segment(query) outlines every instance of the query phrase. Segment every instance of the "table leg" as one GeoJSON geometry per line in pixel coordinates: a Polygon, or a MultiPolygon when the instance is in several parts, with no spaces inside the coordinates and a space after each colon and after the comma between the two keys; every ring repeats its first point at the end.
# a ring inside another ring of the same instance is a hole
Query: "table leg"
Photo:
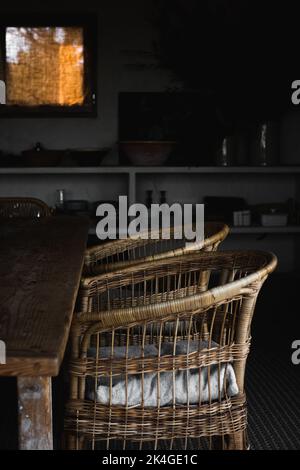
{"type": "Polygon", "coordinates": [[[17,381],[18,387],[18,406],[19,428],[19,448],[23,450],[49,450],[53,449],[52,420],[52,400],[51,377],[18,377],[17,381]]]}

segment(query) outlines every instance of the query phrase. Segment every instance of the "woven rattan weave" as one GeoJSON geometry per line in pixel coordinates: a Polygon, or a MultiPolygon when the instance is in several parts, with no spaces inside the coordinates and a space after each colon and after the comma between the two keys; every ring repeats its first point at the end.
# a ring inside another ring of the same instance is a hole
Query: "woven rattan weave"
{"type": "Polygon", "coordinates": [[[244,384],[245,367],[251,339],[250,329],[256,301],[260,288],[270,273],[275,269],[277,261],[275,256],[266,252],[247,251],[241,252],[197,253],[144,263],[118,271],[84,279],[81,288],[81,311],[76,314],[71,335],[71,361],[70,365],[71,391],[66,410],[65,427],[69,448],[97,448],[100,444],[109,449],[117,440],[124,449],[133,444],[140,448],[147,444],[156,449],[162,441],[167,441],[171,449],[176,439],[182,439],[186,448],[190,439],[206,440],[207,448],[242,449],[247,448],[247,414],[244,384]],[[197,402],[176,403],[176,375],[180,370],[186,373],[188,389],[188,376],[196,370],[206,372],[209,399],[204,401],[200,391],[197,402]],[[221,367],[233,366],[238,387],[238,395],[228,397],[225,380],[223,388],[218,387],[218,397],[212,401],[210,386],[212,369],[217,370],[220,383],[221,367]],[[149,408],[144,400],[143,388],[147,374],[154,374],[156,382],[157,404],[149,408]],[[164,373],[173,373],[172,399],[168,405],[161,406],[160,385],[164,373]],[[141,386],[141,400],[138,405],[128,406],[128,389],[131,377],[139,378],[141,386]],[[126,403],[117,405],[112,403],[113,384],[116,379],[124,380],[126,403]],[[96,400],[96,391],[102,380],[106,383],[109,395],[107,404],[96,400]],[[145,345],[154,345],[159,353],[153,357],[144,356],[145,345]],[[208,289],[204,291],[201,285],[202,272],[210,272],[208,289]],[[132,345],[140,345],[141,355],[132,358],[128,353],[132,345]],[[184,341],[187,346],[186,354],[176,355],[176,346],[184,341]],[[171,354],[160,355],[162,345],[171,346],[171,354]],[[123,345],[125,353],[122,357],[116,355],[117,348],[123,345]],[[199,343],[199,348],[190,352],[188,347],[192,344],[199,343]],[[91,347],[95,354],[90,355],[91,347]]]}

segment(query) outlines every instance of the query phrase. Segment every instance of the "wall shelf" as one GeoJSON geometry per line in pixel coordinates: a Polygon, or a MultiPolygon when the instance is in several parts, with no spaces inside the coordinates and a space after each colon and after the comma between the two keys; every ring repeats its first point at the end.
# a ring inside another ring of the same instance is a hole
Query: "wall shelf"
{"type": "MultiPolygon", "coordinates": [[[[202,201],[205,196],[234,197],[242,197],[251,204],[269,203],[285,201],[290,198],[300,201],[300,164],[299,166],[245,167],[186,166],[182,167],[165,166],[161,167],[122,166],[72,167],[22,167],[0,168],[0,196],[30,196],[39,197],[51,206],[55,204],[56,192],[57,188],[64,188],[68,198],[92,201],[109,200],[116,200],[119,195],[128,195],[128,204],[145,201],[147,190],[153,190],[154,202],[159,202],[160,190],[167,190],[167,201],[171,203],[181,200],[186,203],[202,201]]],[[[299,245],[300,226],[293,225],[282,227],[263,227],[259,226],[243,227],[232,227],[231,234],[224,243],[225,249],[262,249],[274,251],[278,255],[280,270],[290,271],[300,264],[300,251],[299,245]]],[[[95,226],[91,225],[90,235],[95,235],[95,226]]]]}
{"type": "Polygon", "coordinates": [[[288,225],[289,226],[275,227],[264,227],[260,226],[240,227],[231,227],[230,229],[230,233],[233,234],[288,234],[300,234],[300,226],[288,225]]]}
{"type": "Polygon", "coordinates": [[[215,166],[183,167],[173,167],[169,166],[157,167],[146,167],[141,166],[137,167],[133,166],[99,166],[97,167],[13,167],[9,168],[3,167],[0,168],[0,174],[20,174],[24,175],[37,174],[107,174],[166,174],[170,173],[173,174],[300,174],[300,166],[281,166],[257,167],[253,166],[237,167],[219,167],[215,166]]]}
{"type": "MultiPolygon", "coordinates": [[[[252,235],[258,234],[262,235],[273,234],[300,234],[300,226],[288,225],[290,226],[278,227],[264,227],[260,226],[240,227],[230,227],[230,234],[239,234],[252,235]]],[[[92,225],[88,233],[91,235],[96,235],[96,227],[92,225]]]]}

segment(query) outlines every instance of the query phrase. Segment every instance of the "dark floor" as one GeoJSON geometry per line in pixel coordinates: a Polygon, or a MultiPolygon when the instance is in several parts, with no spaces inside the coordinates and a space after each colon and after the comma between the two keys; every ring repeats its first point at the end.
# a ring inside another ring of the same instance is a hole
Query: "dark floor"
{"type": "Polygon", "coordinates": [[[300,450],[300,365],[296,366],[292,364],[291,357],[293,351],[291,345],[293,341],[300,338],[300,317],[297,305],[300,282],[299,276],[272,274],[263,287],[258,301],[252,329],[252,348],[248,363],[246,379],[246,386],[249,408],[249,433],[251,448],[267,450],[278,449],[300,450]]]}
{"type": "MultiPolygon", "coordinates": [[[[248,362],[246,383],[249,407],[249,434],[251,449],[273,450],[280,449],[300,449],[300,366],[294,366],[291,361],[291,344],[296,339],[300,339],[300,318],[297,307],[297,302],[300,278],[284,275],[275,274],[268,279],[263,289],[258,302],[252,330],[252,349],[248,362]]],[[[16,392],[14,379],[0,378],[0,449],[17,449],[17,437],[16,392]]],[[[60,430],[62,423],[62,397],[64,393],[62,381],[55,379],[54,384],[54,419],[55,445],[58,446],[60,430]]]]}

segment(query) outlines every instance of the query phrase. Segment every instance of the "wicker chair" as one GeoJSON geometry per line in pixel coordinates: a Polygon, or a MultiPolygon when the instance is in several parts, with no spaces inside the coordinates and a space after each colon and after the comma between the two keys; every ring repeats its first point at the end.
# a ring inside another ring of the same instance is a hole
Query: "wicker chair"
{"type": "Polygon", "coordinates": [[[33,218],[46,217],[51,215],[51,210],[47,204],[40,200],[35,198],[19,198],[0,198],[0,218],[33,218]]]}
{"type": "Polygon", "coordinates": [[[229,232],[229,227],[224,224],[215,222],[205,223],[204,234],[204,239],[202,243],[186,246],[186,239],[177,240],[172,237],[174,230],[171,230],[171,239],[162,239],[162,230],[158,234],[158,239],[148,239],[146,240],[141,238],[133,239],[128,238],[90,247],[86,250],[84,262],[84,275],[89,276],[117,270],[117,269],[135,265],[141,262],[152,261],[157,259],[168,258],[189,253],[192,251],[216,251],[219,245],[227,236],[229,232]]]}
{"type": "Polygon", "coordinates": [[[158,449],[161,442],[171,448],[178,445],[189,448],[189,439],[197,439],[198,448],[247,449],[247,416],[244,380],[246,361],[250,346],[250,327],[257,297],[263,283],[276,266],[276,257],[268,252],[241,252],[198,253],[145,263],[82,281],[82,305],[86,310],[77,314],[71,329],[70,398],[66,407],[65,427],[69,448],[113,448],[119,444],[125,448],[134,446],[158,449]],[[209,289],[204,292],[199,284],[201,271],[211,271],[209,289]],[[228,390],[230,368],[236,381],[237,391],[232,395],[228,390]],[[138,401],[134,402],[133,384],[138,390],[138,401]],[[149,379],[152,383],[152,397],[149,402],[149,379]],[[185,394],[183,401],[179,394],[185,394]],[[193,386],[190,381],[193,376],[193,386]]]}

